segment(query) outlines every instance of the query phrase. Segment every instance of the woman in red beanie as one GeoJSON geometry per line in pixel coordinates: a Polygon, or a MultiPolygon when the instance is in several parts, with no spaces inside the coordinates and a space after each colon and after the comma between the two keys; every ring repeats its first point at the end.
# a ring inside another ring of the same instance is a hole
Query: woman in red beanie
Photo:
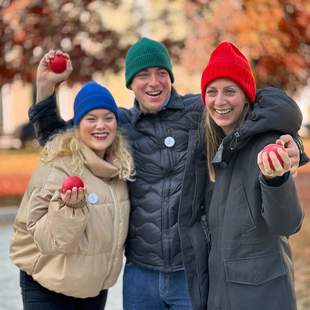
{"type": "Polygon", "coordinates": [[[302,118],[300,110],[294,102],[284,101],[280,108],[276,108],[281,97],[273,98],[278,103],[273,106],[272,99],[268,106],[263,106],[259,99],[260,93],[256,91],[255,81],[249,64],[246,58],[232,43],[223,42],[213,52],[202,76],[201,83],[202,99],[206,107],[204,122],[206,137],[207,156],[210,179],[214,182],[214,189],[212,198],[208,208],[208,235],[210,239],[209,268],[209,281],[208,310],[253,310],[257,309],[288,310],[296,309],[296,305],[293,284],[291,254],[287,237],[297,232],[302,225],[303,213],[298,201],[293,179],[290,172],[291,164],[286,149],[278,147],[278,158],[274,152],[268,154],[261,150],[268,144],[275,143],[282,133],[288,133],[294,136],[299,130],[302,118]]]}

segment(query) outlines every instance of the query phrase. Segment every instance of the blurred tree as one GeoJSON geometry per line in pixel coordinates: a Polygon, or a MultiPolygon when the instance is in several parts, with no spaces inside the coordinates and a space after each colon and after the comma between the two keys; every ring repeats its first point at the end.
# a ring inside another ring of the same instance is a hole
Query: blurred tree
{"type": "MultiPolygon", "coordinates": [[[[104,1],[82,0],[0,0],[0,85],[10,81],[17,77],[24,81],[29,82],[34,80],[36,67],[42,56],[50,49],[60,49],[70,54],[74,69],[69,82],[84,81],[91,79],[94,72],[99,71],[103,73],[113,72],[117,74],[123,67],[123,61],[129,45],[141,35],[138,30],[137,20],[130,18],[126,29],[121,33],[110,27],[108,21],[99,14],[104,10],[113,12],[123,4],[123,0],[108,0],[104,1]]],[[[164,37],[163,41],[171,51],[172,57],[178,57],[182,41],[164,37]]],[[[169,5],[156,17],[168,23],[169,17],[173,12],[167,13],[169,5]]],[[[115,18],[112,14],[105,18],[115,18]]]]}
{"type": "Polygon", "coordinates": [[[197,0],[187,2],[187,14],[193,31],[186,41],[185,48],[182,54],[182,61],[189,70],[202,70],[207,62],[211,51],[220,41],[231,40],[241,47],[252,63],[259,88],[266,85],[280,86],[293,93],[306,84],[310,74],[310,0],[197,0]]]}
{"type": "MultiPolygon", "coordinates": [[[[98,13],[98,1],[84,0],[76,1],[60,0],[56,1],[50,0],[46,1],[40,0],[12,0],[5,3],[0,9],[0,84],[11,81],[16,75],[24,81],[33,81],[36,65],[43,55],[50,49],[60,49],[70,54],[74,68],[74,73],[70,78],[71,82],[87,80],[91,78],[92,73],[97,70],[118,72],[122,66],[120,59],[124,57],[127,47],[121,43],[120,36],[116,31],[106,28],[102,22],[98,13]]],[[[105,3],[116,7],[120,4],[120,0],[110,0],[105,3]]]]}

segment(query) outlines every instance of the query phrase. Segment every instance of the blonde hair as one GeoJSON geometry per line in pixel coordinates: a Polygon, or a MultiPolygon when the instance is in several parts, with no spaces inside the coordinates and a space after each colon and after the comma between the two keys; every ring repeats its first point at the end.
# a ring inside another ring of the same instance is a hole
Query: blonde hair
{"type": "MultiPolygon", "coordinates": [[[[225,135],[223,131],[214,121],[205,108],[203,113],[203,119],[202,117],[204,127],[205,135],[205,141],[207,156],[207,162],[209,178],[214,183],[216,178],[215,175],[214,165],[213,167],[212,161],[225,135]]],[[[240,116],[238,124],[237,123],[236,128],[240,127],[244,122],[246,118],[250,106],[248,102],[246,102],[242,112],[240,116]]]]}
{"type": "MultiPolygon", "coordinates": [[[[52,140],[48,141],[41,152],[40,157],[41,162],[47,163],[59,157],[68,156],[72,156],[72,166],[74,173],[81,175],[84,168],[84,160],[78,144],[80,140],[78,130],[75,128],[62,133],[55,135],[52,140]]],[[[135,173],[133,159],[129,150],[129,146],[118,129],[115,138],[113,142],[106,152],[105,158],[111,159],[110,162],[119,168],[118,179],[125,180],[133,181],[135,173]]]]}

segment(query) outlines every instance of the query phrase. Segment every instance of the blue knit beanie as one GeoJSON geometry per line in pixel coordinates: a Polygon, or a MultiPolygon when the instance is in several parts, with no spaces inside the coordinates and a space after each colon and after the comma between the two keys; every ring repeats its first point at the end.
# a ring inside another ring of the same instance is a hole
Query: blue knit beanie
{"type": "Polygon", "coordinates": [[[74,105],[74,125],[77,126],[85,114],[92,110],[97,109],[106,109],[114,113],[117,121],[117,123],[119,119],[118,114],[118,108],[112,95],[107,88],[104,87],[95,82],[92,81],[85,84],[80,90],[75,98],[74,105]]]}

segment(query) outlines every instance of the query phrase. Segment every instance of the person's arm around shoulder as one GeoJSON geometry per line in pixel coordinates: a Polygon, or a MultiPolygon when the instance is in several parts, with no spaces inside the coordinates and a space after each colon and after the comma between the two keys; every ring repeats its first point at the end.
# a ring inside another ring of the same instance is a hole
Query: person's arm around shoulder
{"type": "Polygon", "coordinates": [[[56,52],[52,50],[43,56],[40,62],[37,70],[36,85],[36,104],[31,106],[28,113],[30,121],[34,126],[36,136],[40,144],[44,145],[49,138],[55,133],[66,128],[68,125],[59,115],[57,108],[55,95],[54,95],[57,85],[67,80],[72,71],[72,66],[69,55],[63,53],[59,51],[56,52]],[[66,59],[67,62],[65,71],[61,73],[55,73],[49,69],[49,63],[56,54],[62,54],[66,59]]]}
{"type": "Polygon", "coordinates": [[[302,140],[297,133],[300,129],[302,121],[302,113],[296,102],[281,89],[273,87],[267,87],[257,90],[255,112],[258,118],[263,118],[267,115],[275,114],[276,117],[288,128],[286,134],[279,138],[285,146],[292,161],[292,172],[295,177],[297,174],[297,168],[309,162],[309,157],[305,154],[302,140]],[[296,150],[295,146],[299,147],[296,150]],[[298,154],[293,152],[298,151],[298,154]]]}
{"type": "Polygon", "coordinates": [[[299,201],[295,186],[294,180],[290,171],[292,167],[290,156],[286,150],[278,147],[277,151],[279,158],[277,156],[274,151],[268,154],[262,150],[257,157],[257,163],[260,170],[260,174],[259,178],[262,196],[262,214],[267,224],[270,231],[276,234],[283,235],[290,235],[297,232],[301,226],[303,218],[303,212],[301,207],[299,201]],[[273,167],[271,167],[269,157],[272,163],[273,167]]]}

